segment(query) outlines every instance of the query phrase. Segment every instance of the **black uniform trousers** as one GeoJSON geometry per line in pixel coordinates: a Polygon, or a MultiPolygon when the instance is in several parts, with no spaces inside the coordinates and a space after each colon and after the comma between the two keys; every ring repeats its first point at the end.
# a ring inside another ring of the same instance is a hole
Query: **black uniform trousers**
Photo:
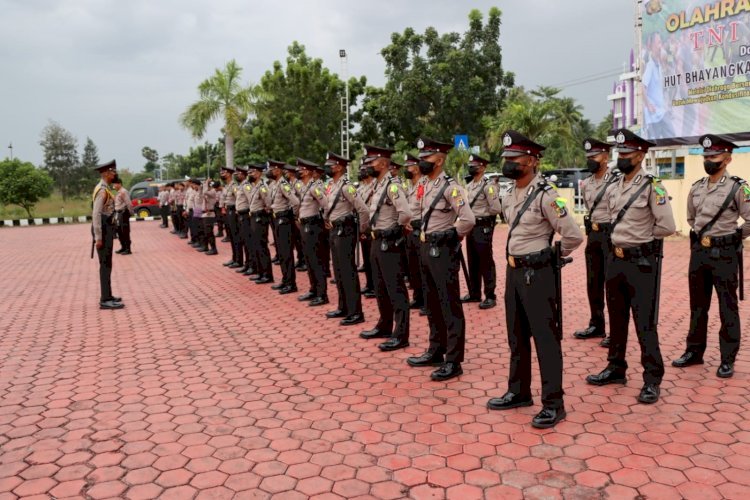
{"type": "Polygon", "coordinates": [[[648,255],[632,260],[623,259],[610,255],[607,267],[606,291],[610,325],[610,345],[608,357],[609,366],[620,373],[624,373],[627,369],[626,350],[628,327],[631,310],[641,351],[641,362],[644,369],[643,379],[645,384],[660,384],[664,373],[664,367],[658,339],[658,334],[654,316],[655,309],[656,259],[655,255],[648,255]]]}
{"type": "Polygon", "coordinates": [[[216,241],[215,236],[213,231],[213,227],[217,219],[213,216],[209,217],[205,217],[201,218],[202,228],[203,241],[202,242],[203,246],[213,249],[216,249],[216,241]]]}
{"type": "Polygon", "coordinates": [[[689,288],[691,313],[689,333],[687,339],[687,350],[702,356],[706,349],[708,321],[708,314],[711,304],[712,290],[716,288],[721,325],[719,332],[720,350],[722,363],[734,363],[739,348],[741,334],[737,292],[738,286],[738,260],[735,247],[715,248],[704,248],[697,243],[692,246],[689,268],[689,288]]]}
{"type": "Polygon", "coordinates": [[[240,244],[239,249],[245,266],[254,269],[251,257],[251,224],[249,212],[244,214],[238,214],[240,225],[240,244]]]}
{"type": "Polygon", "coordinates": [[[357,240],[357,230],[355,218],[348,215],[343,222],[335,221],[330,232],[330,244],[333,261],[333,271],[338,293],[338,309],[348,316],[362,313],[362,305],[359,279],[355,263],[355,256],[357,240]]]}
{"type": "Polygon", "coordinates": [[[225,217],[227,229],[227,236],[228,236],[232,253],[232,261],[236,263],[242,264],[241,251],[238,252],[239,246],[239,230],[236,210],[234,206],[227,206],[226,209],[226,217],[225,217]]]}
{"type": "Polygon", "coordinates": [[[490,217],[487,222],[478,222],[467,237],[467,261],[470,283],[468,284],[469,294],[472,298],[481,298],[481,285],[484,281],[485,298],[496,300],[496,269],[493,254],[494,217],[490,217]]]}
{"type": "Polygon", "coordinates": [[[425,305],[422,271],[420,261],[420,255],[422,243],[419,238],[421,231],[421,221],[412,221],[413,230],[407,235],[406,252],[408,265],[407,270],[409,274],[409,282],[413,292],[412,299],[421,306],[425,305]]]}
{"type": "Polygon", "coordinates": [[[113,246],[116,227],[114,225],[113,216],[101,215],[102,240],[103,244],[102,248],[96,249],[100,267],[99,271],[100,287],[100,302],[104,302],[112,299],[111,277],[113,260],[113,246]]]}
{"type": "Polygon", "coordinates": [[[407,290],[401,271],[402,242],[396,246],[396,240],[377,237],[371,241],[371,258],[374,286],[379,314],[379,319],[375,328],[380,331],[390,333],[392,338],[402,341],[409,341],[409,302],[407,290]]]}
{"type": "Polygon", "coordinates": [[[542,402],[545,407],[562,408],[564,392],[562,388],[563,362],[560,335],[556,327],[556,288],[554,270],[551,263],[535,269],[530,267],[506,267],[505,301],[507,334],[511,353],[508,387],[508,391],[525,397],[530,397],[531,373],[531,339],[533,338],[538,360],[541,378],[542,402]]]}
{"type": "Polygon", "coordinates": [[[320,257],[323,267],[325,276],[330,278],[331,274],[331,259],[332,257],[330,243],[330,233],[328,229],[324,226],[323,227],[322,238],[320,248],[320,257]]]}
{"type": "Polygon", "coordinates": [[[293,212],[289,211],[286,215],[278,214],[274,217],[275,236],[277,244],[277,254],[279,258],[282,275],[282,279],[281,284],[285,286],[296,287],[296,273],[293,252],[293,227],[295,227],[293,212]]]}
{"type": "Polygon", "coordinates": [[[191,219],[192,228],[194,241],[198,242],[200,245],[205,246],[205,238],[204,234],[203,227],[202,217],[193,216],[191,219]]]}
{"type": "Polygon", "coordinates": [[[117,236],[120,242],[121,248],[123,250],[130,250],[131,248],[130,222],[129,218],[130,214],[128,210],[118,211],[119,219],[119,224],[117,228],[117,236]]]}
{"type": "Polygon", "coordinates": [[[365,287],[368,290],[374,290],[375,287],[373,277],[372,250],[372,240],[368,234],[361,242],[364,272],[366,280],[365,287]]]}
{"type": "Polygon", "coordinates": [[[183,236],[186,234],[185,219],[183,215],[184,209],[184,205],[176,205],[175,222],[174,226],[179,235],[183,236]]]}
{"type": "Polygon", "coordinates": [[[465,321],[463,307],[460,298],[459,279],[458,275],[460,264],[460,242],[455,235],[445,241],[435,244],[428,240],[435,233],[427,236],[427,242],[421,245],[420,258],[427,313],[430,331],[429,340],[429,352],[435,354],[446,354],[446,362],[460,363],[464,360],[465,342],[465,321]]]}
{"type": "Polygon", "coordinates": [[[293,246],[296,251],[296,255],[297,261],[301,263],[304,262],[304,253],[303,248],[300,228],[296,224],[292,224],[292,230],[293,246]]]}
{"type": "Polygon", "coordinates": [[[169,205],[162,205],[161,207],[160,205],[161,225],[162,227],[167,228],[169,224],[168,223],[168,222],[170,211],[169,205]]]}
{"type": "Polygon", "coordinates": [[[216,220],[217,232],[219,236],[224,236],[225,228],[227,226],[225,217],[222,213],[221,208],[216,204],[214,209],[216,216],[216,220]]]}
{"type": "Polygon", "coordinates": [[[273,278],[272,266],[269,248],[269,239],[268,237],[270,220],[267,212],[264,211],[260,213],[251,214],[250,218],[251,224],[251,239],[254,251],[254,260],[255,264],[254,269],[256,273],[263,277],[273,278]]]}
{"type": "Polygon", "coordinates": [[[178,233],[179,231],[179,225],[178,221],[180,217],[180,215],[178,215],[178,211],[175,209],[171,209],[171,213],[172,225],[174,231],[178,233]]]}
{"type": "Polygon", "coordinates": [[[310,291],[317,297],[327,297],[327,283],[322,256],[321,246],[323,246],[324,229],[322,217],[318,217],[306,222],[301,223],[301,238],[307,271],[310,284],[310,291]]]}
{"type": "Polygon", "coordinates": [[[590,309],[590,319],[589,326],[594,327],[601,332],[605,332],[605,317],[604,313],[605,301],[605,283],[607,264],[610,251],[609,248],[609,233],[601,231],[597,232],[592,230],[587,237],[587,243],[585,249],[585,259],[587,275],[587,292],[590,309]]]}

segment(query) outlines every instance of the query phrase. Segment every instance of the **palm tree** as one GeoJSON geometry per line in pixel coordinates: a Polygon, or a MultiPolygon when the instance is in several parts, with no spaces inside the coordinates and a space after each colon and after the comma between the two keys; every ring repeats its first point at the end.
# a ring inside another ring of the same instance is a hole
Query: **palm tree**
{"type": "Polygon", "coordinates": [[[190,131],[195,138],[199,139],[203,137],[210,122],[222,116],[224,124],[222,131],[225,137],[226,165],[234,166],[234,140],[241,134],[243,126],[254,105],[255,89],[250,85],[244,87],[240,80],[242,68],[238,66],[235,60],[230,60],[223,70],[216,69],[214,74],[199,85],[199,100],[191,105],[187,109],[180,117],[180,122],[183,127],[190,131]]]}

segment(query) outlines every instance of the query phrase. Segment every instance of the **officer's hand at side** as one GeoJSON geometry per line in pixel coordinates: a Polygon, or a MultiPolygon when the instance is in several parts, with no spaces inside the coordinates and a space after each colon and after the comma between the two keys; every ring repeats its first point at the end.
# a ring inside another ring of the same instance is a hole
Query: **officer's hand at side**
{"type": "Polygon", "coordinates": [[[410,225],[407,225],[403,226],[405,231],[408,233],[409,233],[413,232],[414,228],[410,225]]]}
{"type": "Polygon", "coordinates": [[[103,247],[103,241],[101,240],[96,240],[96,241],[95,245],[97,249],[102,249],[103,247]]]}

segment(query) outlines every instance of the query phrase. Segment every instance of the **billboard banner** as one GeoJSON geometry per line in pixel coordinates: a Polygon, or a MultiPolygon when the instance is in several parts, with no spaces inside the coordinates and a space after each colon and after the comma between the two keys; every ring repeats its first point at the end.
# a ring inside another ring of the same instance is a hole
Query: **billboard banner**
{"type": "Polygon", "coordinates": [[[695,144],[700,135],[707,133],[727,135],[735,141],[750,140],[750,0],[649,0],[644,3],[641,52],[642,112],[641,135],[661,145],[695,144]]]}

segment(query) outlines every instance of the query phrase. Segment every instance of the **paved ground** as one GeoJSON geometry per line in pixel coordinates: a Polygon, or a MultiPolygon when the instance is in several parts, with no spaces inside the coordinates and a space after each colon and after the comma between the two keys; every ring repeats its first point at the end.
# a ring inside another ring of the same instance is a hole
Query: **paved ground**
{"type": "MultiPolygon", "coordinates": [[[[206,258],[158,227],[158,222],[133,223],[134,256],[115,258],[114,289],[128,304],[124,311],[98,311],[97,262],[88,259],[89,229],[86,225],[0,229],[0,473],[0,499],[22,497],[232,498],[353,498],[653,498],[747,498],[750,493],[750,357],[742,350],[733,380],[715,378],[718,350],[712,337],[705,366],[681,370],[668,367],[659,405],[636,405],[639,381],[637,342],[630,342],[631,381],[624,387],[590,388],[582,378],[604,367],[605,352],[592,341],[564,340],[568,419],[553,431],[536,431],[527,424],[539,406],[499,414],[485,410],[486,398],[504,393],[508,359],[502,306],[487,312],[468,307],[468,350],[462,378],[446,383],[430,382],[426,370],[408,368],[403,359],[425,349],[427,328],[424,318],[412,315],[412,347],[406,352],[383,354],[356,336],[360,329],[340,329],[291,297],[281,297],[220,267],[228,255],[224,243],[219,256],[206,258]]],[[[666,360],[679,356],[688,319],[686,242],[667,242],[660,335],[666,360]]],[[[568,332],[586,323],[583,257],[578,251],[576,262],[565,270],[565,319],[568,332]]],[[[369,325],[375,320],[375,302],[365,301],[369,325]]],[[[750,323],[750,306],[745,303],[740,314],[750,323]]],[[[495,235],[501,251],[506,232],[495,235]]],[[[717,330],[717,315],[712,313],[711,328],[717,330]]],[[[538,370],[533,391],[538,403],[538,370]]]]}

